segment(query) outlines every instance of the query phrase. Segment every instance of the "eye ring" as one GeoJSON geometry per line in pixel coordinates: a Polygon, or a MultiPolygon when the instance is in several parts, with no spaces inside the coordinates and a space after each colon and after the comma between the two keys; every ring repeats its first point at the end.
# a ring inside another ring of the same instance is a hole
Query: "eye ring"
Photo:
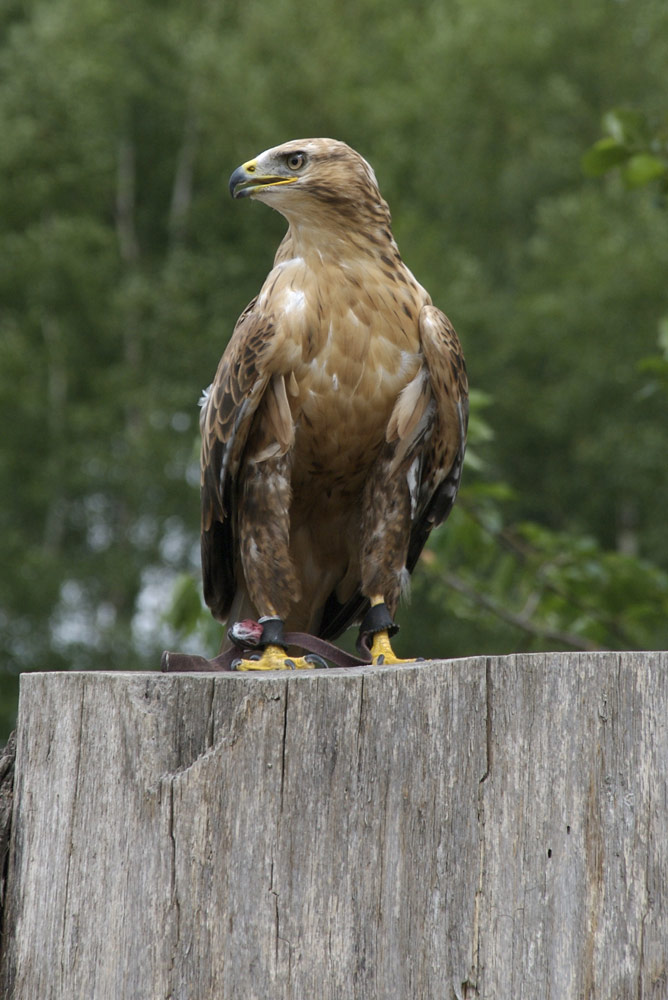
{"type": "Polygon", "coordinates": [[[304,165],[306,161],[306,155],[302,152],[294,152],[286,155],[286,163],[289,169],[296,171],[300,170],[304,165]]]}

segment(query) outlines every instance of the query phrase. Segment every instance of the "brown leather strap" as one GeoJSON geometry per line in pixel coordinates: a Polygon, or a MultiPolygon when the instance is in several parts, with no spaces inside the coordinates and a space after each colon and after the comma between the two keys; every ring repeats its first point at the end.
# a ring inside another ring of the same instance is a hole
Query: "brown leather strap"
{"type": "MultiPolygon", "coordinates": [[[[161,672],[220,672],[233,670],[235,661],[259,656],[257,649],[240,649],[234,647],[211,659],[193,654],[176,653],[165,651],[161,659],[161,672]]],[[[371,661],[370,654],[363,657],[350,654],[331,643],[308,633],[290,632],[284,634],[283,639],[288,645],[297,647],[326,661],[333,666],[342,668],[369,665],[371,661]]],[[[320,665],[314,662],[314,668],[320,665]]],[[[323,667],[329,664],[323,663],[323,667]]]]}
{"type": "Polygon", "coordinates": [[[213,659],[208,659],[198,655],[164,651],[161,658],[161,672],[218,672],[231,670],[231,659],[240,657],[239,651],[233,649],[213,659]]]}

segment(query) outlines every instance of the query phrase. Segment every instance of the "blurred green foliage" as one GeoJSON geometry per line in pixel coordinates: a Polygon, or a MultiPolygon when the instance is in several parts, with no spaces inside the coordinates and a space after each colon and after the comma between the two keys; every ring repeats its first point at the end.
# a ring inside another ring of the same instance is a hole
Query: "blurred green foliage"
{"type": "Polygon", "coordinates": [[[603,129],[606,135],[595,143],[582,157],[583,171],[593,177],[602,176],[614,168],[619,168],[620,177],[628,188],[640,187],[658,180],[658,187],[663,196],[668,193],[668,118],[660,126],[652,127],[646,114],[639,109],[622,107],[610,110],[603,117],[603,129]]]}
{"type": "Polygon", "coordinates": [[[230,203],[226,180],[237,163],[287,138],[324,134],[347,140],[372,162],[393,212],[395,234],[405,259],[461,333],[475,394],[470,451],[460,505],[444,530],[437,533],[415,574],[412,603],[403,610],[400,653],[459,655],[526,649],[665,646],[668,560],[665,361],[668,225],[659,195],[666,182],[665,100],[668,59],[668,9],[663,0],[501,4],[494,0],[421,0],[412,4],[366,0],[162,2],[143,0],[9,0],[0,11],[0,478],[0,725],[11,726],[19,670],[155,667],[163,645],[213,652],[220,629],[202,614],[198,588],[197,397],[211,377],[237,316],[265,277],[285,224],[263,206],[230,203]]]}

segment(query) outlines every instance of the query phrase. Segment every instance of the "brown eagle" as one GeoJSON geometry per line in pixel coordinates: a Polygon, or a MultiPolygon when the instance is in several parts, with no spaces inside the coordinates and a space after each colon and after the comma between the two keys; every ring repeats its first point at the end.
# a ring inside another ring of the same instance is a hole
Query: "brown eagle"
{"type": "Polygon", "coordinates": [[[390,214],[370,165],[344,142],[321,138],[296,140],[265,151],[236,169],[229,180],[232,197],[261,200],[284,215],[290,225],[262,288],[241,315],[204,399],[201,415],[202,566],[205,599],[216,619],[232,622],[250,616],[263,624],[262,656],[243,666],[263,670],[313,666],[306,658],[286,659],[283,626],[332,640],[360,620],[374,662],[398,663],[390,645],[396,604],[431,530],[448,516],[458,491],[465,448],[468,408],[466,370],[455,329],[403,263],[392,234],[390,214]]]}

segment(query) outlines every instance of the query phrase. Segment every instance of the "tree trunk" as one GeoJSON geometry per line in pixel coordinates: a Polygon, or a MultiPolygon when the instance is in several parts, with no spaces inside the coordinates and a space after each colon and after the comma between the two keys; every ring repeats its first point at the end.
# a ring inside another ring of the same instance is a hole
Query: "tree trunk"
{"type": "Polygon", "coordinates": [[[2,996],[10,1000],[270,1000],[421,1000],[481,997],[490,1000],[666,1000],[668,991],[668,653],[586,653],[479,658],[393,667],[272,674],[179,675],[102,673],[29,674],[22,677],[13,822],[3,942],[2,996]]]}

